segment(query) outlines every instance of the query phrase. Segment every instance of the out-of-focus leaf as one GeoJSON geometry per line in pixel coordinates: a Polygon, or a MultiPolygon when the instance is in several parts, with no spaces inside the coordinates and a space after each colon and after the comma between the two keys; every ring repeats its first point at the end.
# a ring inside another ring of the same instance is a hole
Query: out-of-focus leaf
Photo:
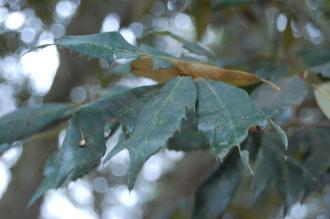
{"type": "Polygon", "coordinates": [[[197,38],[200,39],[202,38],[212,18],[213,11],[211,5],[211,0],[194,0],[192,4],[192,8],[191,12],[192,14],[195,18],[196,30],[197,34],[197,38]]]}
{"type": "Polygon", "coordinates": [[[250,163],[249,152],[250,151],[244,150],[242,151],[240,151],[240,157],[243,164],[246,170],[247,169],[253,176],[254,172],[250,163]]]}
{"type": "Polygon", "coordinates": [[[237,153],[231,153],[207,179],[201,184],[197,190],[195,200],[193,219],[210,219],[219,218],[219,217],[227,207],[233,197],[235,191],[239,183],[240,177],[241,167],[241,163],[237,153]]]}
{"type": "Polygon", "coordinates": [[[94,111],[90,110],[82,110],[74,116],[70,122],[69,126],[66,130],[66,135],[62,146],[59,152],[47,162],[44,174],[45,174],[45,178],[31,199],[28,205],[32,204],[48,190],[52,188],[58,188],[78,178],[87,173],[98,165],[102,156],[103,156],[106,150],[104,131],[105,124],[101,115],[94,111]]]}
{"type": "Polygon", "coordinates": [[[128,183],[129,189],[132,189],[138,174],[144,163],[154,154],[158,152],[161,148],[165,146],[169,138],[173,136],[176,131],[180,128],[183,119],[186,118],[186,110],[194,110],[197,96],[196,88],[192,79],[188,77],[179,77],[170,81],[152,98],[143,106],[137,120],[134,132],[130,138],[124,143],[126,148],[129,150],[130,157],[128,177],[128,183]]]}
{"type": "Polygon", "coordinates": [[[66,104],[45,104],[47,105],[37,106],[31,107],[21,108],[0,118],[0,143],[12,143],[13,141],[23,139],[43,130],[43,129],[56,122],[70,115],[73,106],[66,104]]]}
{"type": "Polygon", "coordinates": [[[201,149],[205,149],[209,148],[209,144],[207,139],[199,130],[198,132],[196,116],[195,112],[188,112],[187,115],[187,119],[183,120],[181,127],[168,142],[168,148],[172,150],[184,151],[188,151],[201,149]]]}
{"type": "Polygon", "coordinates": [[[4,144],[0,144],[0,156],[11,147],[11,145],[6,143],[4,144]]]}
{"type": "Polygon", "coordinates": [[[286,134],[284,130],[278,125],[273,121],[270,118],[269,122],[270,126],[275,129],[275,130],[279,135],[283,144],[284,144],[285,148],[288,149],[288,139],[286,134]]]}
{"type": "Polygon", "coordinates": [[[309,49],[303,49],[297,54],[302,60],[310,69],[311,71],[316,73],[320,73],[325,77],[330,77],[330,49],[328,48],[313,48],[309,49]]]}
{"type": "MultiPolygon", "coordinates": [[[[181,43],[183,47],[191,52],[196,54],[199,55],[203,55],[207,57],[211,57],[214,58],[214,56],[213,52],[206,49],[196,43],[191,42],[186,40],[175,34],[169,31],[148,31],[144,33],[144,36],[152,35],[159,36],[169,36],[174,39],[181,43]]],[[[199,0],[198,2],[200,2],[199,0]]]]}
{"type": "Polygon", "coordinates": [[[249,128],[257,125],[264,126],[268,125],[268,119],[266,115],[254,105],[248,94],[244,90],[219,82],[203,79],[197,79],[198,97],[198,107],[197,111],[198,129],[204,133],[208,137],[212,151],[217,154],[235,145],[238,145],[247,137],[249,128]]]}
{"type": "Polygon", "coordinates": [[[262,85],[253,92],[252,96],[257,106],[270,116],[275,117],[282,115],[286,109],[293,106],[297,106],[302,103],[306,96],[308,92],[308,88],[304,81],[302,80],[296,75],[291,77],[278,80],[278,81],[273,82],[281,88],[280,91],[275,91],[268,86],[262,85]]]}
{"type": "Polygon", "coordinates": [[[213,8],[221,8],[234,6],[238,6],[250,3],[255,3],[259,1],[260,2],[263,0],[213,0],[212,3],[213,8]]]}
{"type": "Polygon", "coordinates": [[[136,47],[130,44],[123,38],[119,32],[110,32],[104,33],[80,36],[67,36],[59,38],[55,42],[56,45],[64,47],[84,55],[91,57],[103,59],[111,63],[117,59],[123,58],[136,60],[132,62],[131,71],[136,75],[150,78],[160,82],[165,82],[177,76],[181,76],[202,77],[222,81],[239,86],[244,86],[254,84],[265,80],[256,75],[241,71],[235,70],[229,70],[206,64],[192,61],[186,61],[178,59],[169,54],[150,47],[144,46],[136,47]]]}
{"type": "Polygon", "coordinates": [[[329,134],[329,129],[311,127],[309,128],[302,128],[293,130],[290,139],[290,146],[287,151],[281,145],[281,139],[273,133],[265,133],[262,139],[262,144],[257,157],[255,167],[255,175],[252,180],[252,191],[255,198],[259,197],[267,188],[272,183],[274,183],[287,210],[298,200],[313,191],[317,191],[330,182],[328,174],[328,170],[330,166],[330,162],[327,158],[330,154],[328,143],[330,140],[329,134]]]}
{"type": "Polygon", "coordinates": [[[0,77],[0,83],[6,82],[4,81],[6,80],[0,77]]]}
{"type": "Polygon", "coordinates": [[[275,183],[280,195],[283,199],[286,209],[288,209],[291,207],[301,194],[303,187],[303,168],[298,165],[298,162],[291,162],[295,159],[292,157],[294,149],[290,147],[288,156],[284,151],[284,149],[281,145],[281,140],[275,135],[269,134],[271,133],[267,133],[263,136],[262,145],[257,157],[255,171],[255,175],[252,180],[252,191],[255,198],[259,197],[266,189],[271,182],[275,183]]]}
{"type": "Polygon", "coordinates": [[[330,119],[330,82],[328,82],[315,86],[314,91],[315,97],[318,104],[323,113],[325,114],[328,119],[330,119]]]}

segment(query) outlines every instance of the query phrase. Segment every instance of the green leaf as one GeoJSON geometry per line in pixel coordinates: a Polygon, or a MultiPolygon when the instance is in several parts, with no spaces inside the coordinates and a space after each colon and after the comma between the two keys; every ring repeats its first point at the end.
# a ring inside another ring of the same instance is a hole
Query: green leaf
{"type": "Polygon", "coordinates": [[[247,137],[249,128],[258,125],[263,126],[267,125],[268,119],[266,115],[254,105],[248,94],[244,90],[219,82],[203,79],[197,79],[198,97],[198,107],[197,111],[198,127],[209,139],[212,152],[218,154],[226,150],[235,145],[238,145],[247,137]]]}
{"type": "Polygon", "coordinates": [[[179,59],[171,55],[154,48],[146,46],[135,47],[126,42],[119,32],[109,32],[97,34],[80,36],[67,36],[56,39],[55,44],[87,56],[97,58],[104,59],[109,62],[113,62],[115,60],[120,58],[133,59],[131,63],[131,72],[137,76],[147,77],[162,83],[166,82],[178,76],[189,76],[197,78],[200,77],[208,78],[222,81],[239,86],[246,86],[261,82],[271,83],[253,74],[237,70],[225,69],[195,61],[179,59]]]}
{"type": "Polygon", "coordinates": [[[240,180],[241,163],[238,157],[238,153],[231,153],[219,166],[199,187],[196,192],[194,209],[193,216],[194,219],[209,219],[220,218],[221,213],[223,213],[232,199],[240,180]]]}
{"type": "Polygon", "coordinates": [[[90,109],[99,113],[100,113],[105,121],[110,122],[115,119],[120,121],[124,132],[126,136],[130,136],[134,129],[136,119],[144,103],[148,100],[160,89],[161,85],[155,85],[151,86],[144,86],[136,88],[131,89],[125,88],[118,89],[118,88],[111,89],[103,96],[99,99],[94,102],[90,103],[83,107],[83,109],[90,109]]]}
{"type": "Polygon", "coordinates": [[[266,133],[262,139],[262,145],[257,157],[255,171],[256,173],[252,180],[252,190],[255,199],[261,195],[271,183],[274,183],[284,204],[286,210],[288,210],[298,199],[302,194],[305,188],[305,177],[309,178],[314,176],[305,175],[310,173],[308,169],[304,166],[302,162],[296,159],[295,156],[300,153],[297,142],[298,141],[291,141],[297,145],[291,145],[288,151],[284,151],[284,148],[279,145],[281,145],[281,141],[279,137],[270,133],[266,133]]]}
{"type": "Polygon", "coordinates": [[[41,131],[52,124],[70,115],[72,110],[72,106],[65,104],[46,104],[46,105],[21,108],[0,118],[0,144],[5,143],[12,143],[13,141],[23,139],[41,131]]]}
{"type": "Polygon", "coordinates": [[[196,117],[196,113],[194,112],[187,112],[187,119],[184,119],[180,128],[168,142],[167,147],[172,150],[183,151],[188,151],[201,149],[205,149],[209,148],[209,146],[208,139],[199,131],[198,130],[196,117]]]}
{"type": "Polygon", "coordinates": [[[102,156],[104,155],[106,148],[104,134],[104,129],[105,125],[101,115],[94,111],[90,110],[83,110],[73,117],[66,131],[66,135],[62,146],[59,152],[47,162],[44,174],[45,174],[45,178],[38,189],[34,194],[29,203],[31,205],[48,190],[54,188],[58,188],[69,183],[69,182],[78,178],[87,173],[98,165],[102,156]]]}
{"type": "Polygon", "coordinates": [[[89,57],[102,59],[111,63],[116,60],[121,58],[134,59],[144,56],[152,57],[154,61],[154,67],[155,69],[168,67],[171,64],[164,59],[167,58],[174,57],[166,53],[160,51],[156,49],[144,46],[140,47],[136,47],[128,43],[122,36],[119,32],[107,32],[105,33],[100,33],[89,35],[65,36],[55,40],[55,44],[69,49],[82,55],[89,56],[89,57]]]}
{"type": "Polygon", "coordinates": [[[305,82],[296,75],[288,78],[284,78],[274,82],[276,84],[281,88],[280,91],[276,91],[269,87],[264,84],[259,87],[253,92],[252,97],[255,101],[256,105],[269,115],[275,118],[282,115],[288,108],[300,105],[306,97],[308,92],[308,88],[305,82]]]}
{"type": "Polygon", "coordinates": [[[194,110],[197,96],[195,84],[191,78],[187,77],[178,77],[166,83],[159,92],[144,105],[139,114],[133,134],[125,143],[125,148],[128,148],[130,156],[128,179],[128,183],[129,189],[132,189],[138,174],[143,165],[152,155],[156,153],[162,148],[166,146],[168,139],[174,135],[176,131],[181,127],[182,119],[186,118],[186,110],[194,110]]]}

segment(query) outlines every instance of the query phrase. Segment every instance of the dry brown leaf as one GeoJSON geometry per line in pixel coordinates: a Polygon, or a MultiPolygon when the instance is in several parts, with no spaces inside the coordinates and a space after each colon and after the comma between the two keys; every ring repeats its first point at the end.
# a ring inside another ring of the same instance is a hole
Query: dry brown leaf
{"type": "Polygon", "coordinates": [[[153,62],[151,58],[147,57],[136,60],[132,62],[131,69],[132,73],[138,76],[146,77],[152,79],[161,83],[163,83],[177,76],[190,76],[194,78],[200,77],[220,81],[237,86],[246,86],[255,84],[261,82],[265,82],[271,85],[274,89],[279,90],[277,86],[268,81],[263,79],[256,75],[246,72],[237,70],[225,69],[214,66],[208,64],[189,61],[185,61],[176,59],[167,59],[173,66],[170,68],[163,69],[153,70],[153,62]]]}

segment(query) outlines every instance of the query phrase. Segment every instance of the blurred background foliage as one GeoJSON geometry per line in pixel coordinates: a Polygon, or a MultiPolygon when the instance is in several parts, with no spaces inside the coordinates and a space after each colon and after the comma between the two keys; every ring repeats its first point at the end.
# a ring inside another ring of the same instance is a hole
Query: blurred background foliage
{"type": "MultiPolygon", "coordinates": [[[[287,218],[316,218],[321,219],[330,217],[330,194],[327,185],[329,178],[330,140],[328,136],[330,125],[330,85],[327,81],[330,77],[330,4],[327,0],[97,0],[0,0],[0,116],[23,106],[38,105],[49,102],[64,102],[83,103],[93,100],[110,87],[118,84],[133,87],[155,83],[150,80],[125,74],[118,61],[111,67],[106,63],[79,57],[65,50],[59,50],[53,46],[21,55],[29,48],[49,43],[64,35],[87,34],[110,31],[119,31],[130,44],[147,44],[177,56],[191,56],[221,67],[234,68],[251,72],[273,81],[282,88],[280,92],[275,92],[265,85],[245,87],[251,94],[257,105],[276,118],[289,134],[290,149],[287,153],[277,146],[275,137],[270,134],[261,139],[259,130],[252,130],[244,145],[252,151],[251,156],[257,175],[253,178],[244,170],[239,177],[228,173],[228,161],[221,164],[213,158],[208,151],[195,151],[187,153],[165,150],[151,158],[144,167],[135,189],[129,194],[126,184],[128,157],[127,151],[121,152],[105,165],[79,180],[70,184],[68,188],[48,192],[42,201],[26,210],[26,204],[41,180],[42,168],[47,156],[55,150],[63,139],[65,123],[25,141],[16,142],[14,147],[6,152],[7,145],[0,146],[0,217],[5,219],[20,218],[44,218],[115,219],[164,218],[181,219],[190,218],[195,191],[200,184],[196,205],[200,205],[198,215],[206,211],[209,218],[257,218],[282,218],[285,211],[287,218]],[[234,198],[226,210],[230,191],[235,191],[234,198]],[[217,184],[223,178],[238,185],[217,184]],[[260,194],[267,188],[267,192],[255,201],[252,194],[260,194]],[[224,190],[203,185],[221,185],[224,190]],[[286,159],[292,160],[293,166],[287,167],[286,159]],[[278,157],[272,155],[272,150],[277,151],[278,157]],[[300,186],[305,188],[304,192],[299,191],[300,186]],[[305,203],[296,202],[297,198],[305,203]],[[263,182],[254,182],[261,178],[263,182]]],[[[106,143],[110,148],[119,136],[117,134],[106,143]]],[[[233,170],[236,158],[232,154],[229,158],[233,170]]]]}

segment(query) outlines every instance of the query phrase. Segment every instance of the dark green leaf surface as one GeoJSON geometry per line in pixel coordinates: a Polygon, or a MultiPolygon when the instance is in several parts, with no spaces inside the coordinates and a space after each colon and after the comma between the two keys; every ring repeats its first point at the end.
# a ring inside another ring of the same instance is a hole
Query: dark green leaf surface
{"type": "Polygon", "coordinates": [[[125,148],[128,148],[130,156],[128,179],[129,188],[132,189],[138,174],[144,163],[154,154],[158,152],[161,148],[165,147],[168,140],[181,126],[182,121],[186,116],[186,110],[194,110],[197,96],[194,81],[188,77],[178,77],[165,84],[159,92],[144,105],[139,114],[133,134],[125,143],[125,148]]]}
{"type": "Polygon", "coordinates": [[[47,162],[45,170],[45,178],[40,186],[30,201],[31,204],[40,197],[43,193],[52,188],[58,188],[87,173],[98,165],[102,156],[104,155],[106,148],[104,134],[104,129],[105,125],[101,115],[100,115],[94,111],[87,110],[83,110],[73,117],[66,131],[66,135],[62,146],[57,155],[53,157],[47,162]]]}
{"type": "Polygon", "coordinates": [[[198,126],[199,130],[203,132],[208,138],[210,142],[211,150],[217,154],[226,150],[235,145],[239,145],[247,136],[249,128],[257,125],[264,126],[268,123],[266,115],[256,107],[248,95],[244,90],[219,82],[202,79],[197,79],[198,97],[198,111],[197,109],[198,126]]]}
{"type": "Polygon", "coordinates": [[[123,130],[126,136],[131,135],[135,125],[136,119],[144,103],[148,100],[159,90],[161,86],[157,85],[152,86],[144,86],[132,89],[122,88],[120,90],[116,89],[111,89],[102,97],[98,100],[83,107],[83,108],[87,109],[91,109],[96,112],[100,113],[105,121],[110,122],[114,119],[119,120],[123,128],[123,130]]]}
{"type": "Polygon", "coordinates": [[[196,193],[194,210],[193,217],[195,219],[210,219],[219,218],[219,217],[227,207],[233,197],[235,191],[239,183],[240,178],[241,166],[241,162],[238,156],[238,153],[231,153],[220,165],[199,187],[196,193]]]}
{"type": "Polygon", "coordinates": [[[196,113],[194,112],[187,112],[187,119],[183,120],[181,127],[168,142],[168,143],[167,147],[172,150],[184,151],[188,151],[201,149],[205,149],[209,148],[209,146],[208,139],[199,131],[198,130],[196,117],[196,113]]]}
{"type": "Polygon", "coordinates": [[[12,143],[13,141],[23,139],[43,130],[43,129],[56,122],[70,115],[72,108],[70,105],[64,104],[46,104],[48,105],[30,107],[24,108],[19,109],[0,118],[0,144],[5,143],[12,143]]]}
{"type": "Polygon", "coordinates": [[[147,46],[136,47],[128,43],[122,36],[119,32],[108,32],[104,33],[101,33],[89,35],[73,36],[65,36],[60,38],[55,41],[55,44],[69,49],[82,55],[88,56],[89,57],[102,59],[107,61],[111,63],[116,60],[122,58],[135,59],[139,57],[146,56],[150,56],[153,60],[153,65],[154,69],[165,68],[171,66],[170,63],[165,60],[165,58],[174,57],[168,54],[147,46]]]}
{"type": "Polygon", "coordinates": [[[289,107],[297,106],[300,105],[307,95],[308,91],[308,88],[304,81],[300,79],[297,75],[291,77],[282,79],[274,82],[277,85],[282,89],[280,91],[276,91],[271,88],[267,86],[262,85],[253,92],[252,96],[257,106],[263,110],[264,112],[273,117],[281,116],[289,107]]]}

